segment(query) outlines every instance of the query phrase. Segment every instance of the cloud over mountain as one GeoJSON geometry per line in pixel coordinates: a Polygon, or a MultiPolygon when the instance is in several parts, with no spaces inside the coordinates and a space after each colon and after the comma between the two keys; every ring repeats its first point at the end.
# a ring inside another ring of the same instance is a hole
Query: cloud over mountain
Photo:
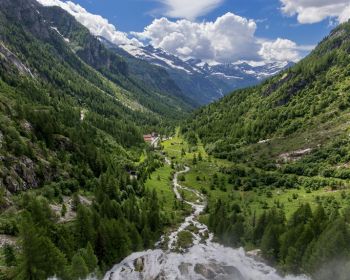
{"type": "Polygon", "coordinates": [[[140,33],[133,33],[141,40],[148,40],[152,45],[184,58],[195,58],[207,61],[213,61],[223,63],[233,62],[239,60],[243,60],[296,61],[301,58],[300,49],[296,43],[289,40],[279,38],[273,42],[268,40],[260,39],[255,36],[257,25],[254,20],[250,20],[231,13],[228,13],[211,22],[202,22],[198,23],[183,19],[182,20],[172,21],[166,18],[156,19],[140,33]]]}
{"type": "Polygon", "coordinates": [[[123,32],[118,31],[114,25],[110,24],[108,20],[98,15],[91,14],[82,7],[81,6],[70,1],[65,2],[58,0],[36,0],[40,3],[45,6],[58,6],[62,8],[68,12],[76,18],[76,20],[89,29],[92,34],[97,36],[101,36],[118,45],[126,44],[141,45],[141,44],[138,40],[134,38],[132,39],[128,38],[127,34],[123,32]]]}
{"type": "MultiPolygon", "coordinates": [[[[164,49],[169,53],[186,59],[191,58],[198,59],[209,62],[222,63],[229,63],[243,60],[266,61],[298,61],[302,56],[300,51],[302,50],[296,43],[286,39],[267,40],[255,37],[257,25],[254,20],[245,18],[231,13],[227,13],[213,21],[196,22],[192,20],[184,19],[173,21],[165,17],[155,20],[140,33],[132,33],[133,39],[126,33],[119,31],[106,19],[98,15],[91,14],[85,9],[79,5],[69,1],[64,2],[60,0],[36,0],[40,3],[47,6],[59,6],[75,17],[78,21],[89,29],[91,33],[97,36],[101,36],[117,45],[132,45],[138,47],[143,45],[142,40],[146,44],[150,43],[153,47],[164,49]]],[[[183,0],[161,0],[164,4],[168,4],[175,9],[179,5],[187,6],[194,11],[201,6],[204,9],[218,5],[222,0],[200,0],[203,2],[192,1],[185,5],[183,0]]]]}
{"type": "Polygon", "coordinates": [[[164,5],[161,11],[163,15],[174,18],[184,18],[188,19],[193,20],[198,17],[206,14],[220,5],[225,0],[190,0],[192,1],[186,0],[156,0],[164,5]]]}
{"type": "Polygon", "coordinates": [[[231,13],[227,13],[213,22],[203,22],[199,23],[186,20],[171,21],[166,18],[156,19],[153,23],[146,27],[142,33],[134,33],[141,39],[148,39],[152,45],[182,57],[188,57],[199,58],[205,60],[211,60],[222,61],[243,59],[253,59],[252,55],[258,51],[258,47],[254,39],[254,35],[256,28],[255,22],[238,16],[231,13]]]}
{"type": "Polygon", "coordinates": [[[296,62],[301,59],[304,52],[308,52],[312,50],[315,46],[299,46],[294,42],[290,40],[278,38],[274,41],[269,41],[261,40],[261,47],[258,53],[265,61],[291,61],[296,62]]]}
{"type": "Polygon", "coordinates": [[[282,11],[286,14],[290,16],[296,15],[299,22],[304,24],[307,23],[314,23],[319,22],[325,19],[330,17],[335,18],[340,22],[346,22],[350,17],[350,4],[349,0],[280,0],[282,4],[282,11]]]}

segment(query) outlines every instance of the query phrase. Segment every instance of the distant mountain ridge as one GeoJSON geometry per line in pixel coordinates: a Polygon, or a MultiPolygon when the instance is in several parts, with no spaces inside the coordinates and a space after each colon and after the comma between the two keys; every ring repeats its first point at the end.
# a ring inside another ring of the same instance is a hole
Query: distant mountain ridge
{"type": "Polygon", "coordinates": [[[217,63],[209,64],[198,59],[192,59],[184,60],[159,48],[155,48],[150,45],[144,47],[140,47],[131,45],[123,45],[118,46],[134,57],[144,60],[154,65],[164,68],[182,91],[190,98],[201,105],[210,103],[228,94],[234,90],[258,84],[265,79],[277,74],[281,71],[286,69],[295,63],[287,61],[277,62],[256,62],[240,61],[233,63],[217,63]]]}
{"type": "MultiPolygon", "coordinates": [[[[119,42],[113,43],[108,40],[108,35],[105,37],[97,37],[105,46],[123,58],[129,72],[130,78],[135,79],[141,82],[143,88],[163,94],[167,94],[183,101],[191,107],[197,107],[208,104],[221,98],[234,90],[251,86],[258,84],[266,78],[270,77],[294,64],[287,61],[280,62],[252,61],[240,61],[232,63],[219,63],[213,62],[209,63],[193,58],[189,58],[185,59],[172,54],[164,50],[151,45],[143,46],[141,42],[136,42],[132,40],[123,44],[119,42]]],[[[78,14],[59,1],[48,2],[36,0],[48,6],[58,5],[62,7],[78,21],[89,29],[90,33],[98,36],[99,32],[79,18],[78,14]]],[[[59,34],[63,34],[65,39],[70,40],[58,27],[53,26],[59,34]]],[[[109,68],[114,67],[114,62],[109,64],[109,68]]],[[[89,58],[93,58],[93,53],[89,53],[89,58]]],[[[91,18],[97,16],[90,14],[91,18]]]]}

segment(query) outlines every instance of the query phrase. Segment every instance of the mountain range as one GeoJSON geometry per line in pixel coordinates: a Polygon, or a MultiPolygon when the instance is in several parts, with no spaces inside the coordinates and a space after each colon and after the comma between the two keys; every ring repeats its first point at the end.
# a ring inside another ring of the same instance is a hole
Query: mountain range
{"type": "MultiPolygon", "coordinates": [[[[219,99],[237,89],[255,85],[267,78],[272,76],[294,64],[294,63],[286,61],[282,62],[264,62],[240,61],[233,63],[213,63],[209,64],[200,60],[194,59],[190,59],[184,60],[159,48],[155,48],[150,45],[143,47],[128,45],[121,45],[120,47],[132,56],[148,62],[151,64],[164,68],[169,74],[179,88],[189,97],[201,105],[207,104],[219,99]]],[[[119,53],[123,56],[123,52],[119,53]]]]}
{"type": "MultiPolygon", "coordinates": [[[[178,96],[182,96],[186,102],[196,107],[207,104],[221,98],[236,89],[252,86],[276,74],[280,71],[290,67],[294,63],[287,61],[268,62],[266,61],[242,61],[222,63],[214,62],[209,63],[193,58],[182,58],[172,54],[162,49],[153,47],[152,45],[145,45],[139,41],[136,44],[132,39],[127,43],[117,45],[107,40],[108,35],[105,37],[98,36],[98,38],[103,44],[123,58],[130,66],[131,73],[153,88],[178,96]],[[170,76],[165,78],[164,74],[170,76]]],[[[75,12],[59,1],[54,2],[48,4],[44,1],[45,5],[59,5],[76,17],[77,21],[81,21],[87,28],[91,28],[91,33],[95,34],[94,28],[88,23],[80,19],[79,13],[75,12]]],[[[85,11],[83,12],[92,18],[97,17],[85,11]]]]}
{"type": "MultiPolygon", "coordinates": [[[[339,25],[306,58],[294,65],[288,62],[266,63],[243,61],[228,64],[210,63],[193,59],[182,59],[150,46],[115,45],[103,38],[95,36],[67,11],[55,6],[43,6],[34,0],[0,0],[0,279],[12,280],[47,279],[54,276],[64,280],[84,279],[89,275],[100,277],[132,252],[146,251],[164,236],[180,225],[173,240],[177,240],[176,254],[191,245],[205,246],[202,237],[220,241],[224,245],[257,249],[258,262],[247,256],[241,248],[237,252],[269,277],[260,261],[260,257],[283,273],[306,274],[316,280],[349,279],[350,155],[349,120],[350,110],[350,22],[339,25]],[[166,139],[155,149],[146,143],[142,135],[157,132],[166,139]],[[201,228],[196,221],[199,212],[191,210],[192,205],[204,211],[200,214],[201,228]]],[[[185,274],[189,268],[209,280],[225,272],[237,272],[235,267],[199,264],[196,259],[193,265],[176,264],[175,268],[185,274]]],[[[140,257],[130,265],[138,275],[149,263],[140,257]]],[[[162,266],[163,260],[157,257],[157,261],[162,266]]]]}

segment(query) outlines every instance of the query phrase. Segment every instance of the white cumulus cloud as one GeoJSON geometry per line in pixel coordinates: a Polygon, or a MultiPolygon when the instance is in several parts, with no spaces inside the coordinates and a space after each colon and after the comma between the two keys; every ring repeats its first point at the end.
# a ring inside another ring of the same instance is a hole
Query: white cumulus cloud
{"type": "MultiPolygon", "coordinates": [[[[119,31],[106,19],[98,15],[91,14],[79,5],[71,1],[51,0],[36,0],[40,3],[46,6],[59,6],[75,17],[79,22],[89,29],[92,34],[103,37],[117,45],[132,45],[138,47],[143,46],[142,41],[149,43],[154,47],[163,49],[170,53],[185,59],[190,58],[200,59],[207,62],[229,63],[243,60],[266,61],[296,61],[301,58],[303,49],[295,43],[289,40],[279,38],[275,41],[268,40],[264,40],[255,36],[257,25],[255,21],[241,17],[232,13],[228,13],[218,18],[214,21],[195,22],[187,19],[183,19],[172,21],[164,17],[159,19],[156,19],[140,33],[131,33],[135,37],[131,38],[126,33],[119,31]]],[[[200,0],[207,5],[222,2],[220,1],[200,0]]],[[[185,3],[181,0],[175,0],[171,3],[185,3]]],[[[193,0],[187,3],[197,2],[193,0]]]]}
{"type": "Polygon", "coordinates": [[[279,38],[275,41],[270,41],[257,38],[255,34],[257,27],[255,22],[231,13],[228,13],[211,22],[202,22],[198,23],[183,19],[182,20],[172,21],[166,18],[156,19],[140,33],[133,33],[141,40],[147,40],[155,47],[164,49],[168,52],[184,58],[195,58],[210,62],[230,63],[240,60],[291,61],[298,61],[301,57],[301,49],[296,43],[286,39],[279,38]]]}
{"type": "Polygon", "coordinates": [[[169,17],[176,18],[184,18],[193,20],[198,17],[206,14],[220,5],[225,0],[155,0],[163,4],[164,8],[162,11],[164,15],[169,17]]]}
{"type": "Polygon", "coordinates": [[[261,47],[261,48],[258,53],[259,53],[264,60],[269,61],[275,61],[273,60],[281,61],[286,60],[295,62],[301,59],[300,54],[297,44],[291,40],[278,38],[274,41],[268,41],[262,42],[261,47]]]}
{"type": "Polygon", "coordinates": [[[286,14],[290,16],[296,15],[299,22],[303,24],[310,23],[316,23],[321,21],[327,18],[336,18],[339,22],[343,22],[347,21],[350,17],[350,4],[349,0],[280,0],[282,4],[282,11],[286,14]]]}
{"type": "Polygon", "coordinates": [[[232,61],[240,59],[255,59],[259,47],[256,42],[254,36],[257,27],[255,22],[230,13],[228,13],[216,19],[214,22],[202,22],[198,23],[183,19],[182,20],[172,21],[166,18],[156,19],[140,33],[133,33],[140,39],[144,39],[149,40],[150,44],[157,48],[161,48],[173,54],[180,56],[184,58],[188,57],[199,58],[204,60],[227,61],[232,61]]]}
{"type": "Polygon", "coordinates": [[[81,6],[70,1],[65,2],[58,0],[36,0],[41,4],[45,6],[58,6],[65,10],[73,16],[83,25],[88,28],[91,33],[96,36],[101,36],[118,45],[129,44],[140,46],[141,44],[136,38],[132,39],[128,38],[127,34],[123,32],[118,31],[115,26],[109,23],[108,20],[98,15],[91,14],[82,7],[81,6]]]}

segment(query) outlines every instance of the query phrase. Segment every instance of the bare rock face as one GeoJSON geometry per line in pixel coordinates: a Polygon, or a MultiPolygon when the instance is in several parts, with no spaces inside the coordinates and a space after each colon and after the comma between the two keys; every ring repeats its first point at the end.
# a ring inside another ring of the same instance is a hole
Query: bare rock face
{"type": "Polygon", "coordinates": [[[27,133],[29,133],[33,132],[33,128],[32,126],[28,121],[24,120],[25,121],[22,121],[20,125],[21,125],[21,128],[27,133]]]}
{"type": "Polygon", "coordinates": [[[144,260],[143,258],[139,258],[135,260],[134,263],[135,271],[142,272],[144,268],[144,260]]]}
{"type": "Polygon", "coordinates": [[[10,198],[11,195],[4,187],[3,181],[0,177],[0,211],[3,210],[4,210],[12,206],[13,204],[13,203],[10,198]]]}
{"type": "Polygon", "coordinates": [[[60,150],[71,151],[73,149],[73,145],[70,139],[61,135],[54,135],[54,145],[56,149],[60,150]]]}
{"type": "Polygon", "coordinates": [[[38,183],[36,179],[34,162],[30,159],[26,157],[22,157],[19,162],[15,167],[15,169],[17,173],[26,183],[32,187],[37,187],[38,183]]]}
{"type": "Polygon", "coordinates": [[[6,189],[12,193],[39,187],[39,180],[36,175],[35,164],[30,158],[24,156],[19,158],[11,157],[5,159],[6,163],[7,170],[6,174],[2,174],[5,176],[4,183],[6,189]]]}
{"type": "Polygon", "coordinates": [[[2,144],[4,136],[1,130],[0,131],[0,149],[2,146],[2,144]]]}
{"type": "Polygon", "coordinates": [[[25,75],[29,75],[33,77],[33,76],[29,68],[23,63],[20,60],[17,56],[8,49],[1,43],[0,44],[0,60],[4,61],[7,66],[10,65],[11,65],[15,66],[19,73],[25,75]]]}
{"type": "Polygon", "coordinates": [[[216,275],[214,271],[209,268],[209,266],[202,264],[196,264],[194,268],[194,271],[198,274],[202,275],[205,279],[214,279],[216,275]]]}
{"type": "Polygon", "coordinates": [[[184,276],[188,276],[189,274],[189,268],[193,265],[189,263],[181,263],[178,268],[182,275],[184,276]]]}
{"type": "Polygon", "coordinates": [[[159,272],[161,273],[153,280],[167,280],[167,277],[165,272],[163,271],[159,272]]]}
{"type": "Polygon", "coordinates": [[[194,268],[194,271],[198,274],[209,280],[244,280],[244,278],[238,269],[232,266],[220,265],[215,263],[212,263],[208,264],[196,264],[194,268]]]}
{"type": "Polygon", "coordinates": [[[17,179],[12,176],[7,176],[5,179],[5,184],[7,189],[12,193],[14,193],[20,190],[20,184],[17,179]]]}

